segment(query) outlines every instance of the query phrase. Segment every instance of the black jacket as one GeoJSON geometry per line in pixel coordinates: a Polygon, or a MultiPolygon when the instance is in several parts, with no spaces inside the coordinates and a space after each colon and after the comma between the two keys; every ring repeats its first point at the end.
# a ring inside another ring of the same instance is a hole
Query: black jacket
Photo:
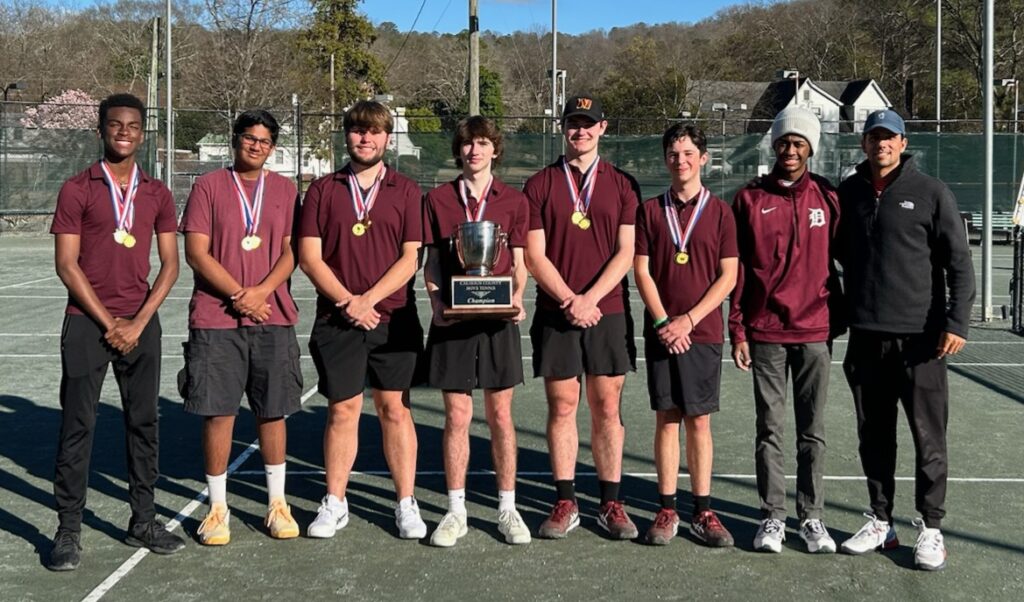
{"type": "Polygon", "coordinates": [[[877,199],[872,185],[870,167],[866,161],[858,165],[856,172],[839,186],[841,212],[838,257],[844,269],[844,284],[851,328],[899,334],[950,332],[966,338],[975,294],[974,274],[965,231],[953,194],[943,182],[919,171],[911,155],[903,155],[896,176],[877,199]]]}

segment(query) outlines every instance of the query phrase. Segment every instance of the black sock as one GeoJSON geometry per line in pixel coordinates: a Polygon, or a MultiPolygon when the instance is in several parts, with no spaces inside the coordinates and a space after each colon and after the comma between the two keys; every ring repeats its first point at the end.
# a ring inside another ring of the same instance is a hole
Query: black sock
{"type": "Polygon", "coordinates": [[[670,494],[659,494],[661,509],[666,509],[675,511],[677,507],[677,497],[675,493],[670,494]]]}
{"type": "Polygon", "coordinates": [[[936,518],[922,517],[926,528],[941,529],[941,519],[936,518]]]}
{"type": "Polygon", "coordinates": [[[556,480],[555,483],[557,498],[560,501],[564,500],[575,501],[575,489],[573,480],[556,480]]]}
{"type": "Polygon", "coordinates": [[[601,501],[601,506],[612,501],[618,501],[620,483],[618,482],[605,481],[599,480],[599,486],[601,501]]]}
{"type": "Polygon", "coordinates": [[[710,495],[699,496],[697,495],[693,495],[693,516],[696,516],[705,511],[710,510],[710,505],[711,499],[710,495]]]}

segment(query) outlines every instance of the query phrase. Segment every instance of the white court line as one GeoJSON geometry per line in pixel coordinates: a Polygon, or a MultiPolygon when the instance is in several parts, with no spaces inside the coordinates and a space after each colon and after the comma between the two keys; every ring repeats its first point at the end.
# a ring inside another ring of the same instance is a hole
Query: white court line
{"type": "MultiPolygon", "coordinates": [[[[101,599],[108,592],[151,552],[146,548],[140,548],[136,552],[90,592],[83,600],[83,602],[94,602],[101,599]]],[[[208,495],[208,488],[204,488],[198,495],[183,508],[178,513],[166,526],[168,531],[173,531],[205,501],[208,495]]],[[[228,475],[232,474],[259,448],[258,439],[252,442],[229,466],[227,470],[228,475]]],[[[316,387],[313,387],[303,395],[299,403],[303,404],[316,393],[316,387]]]]}
{"type": "MultiPolygon", "coordinates": [[[[973,362],[948,362],[947,366],[993,367],[1024,367],[1024,363],[973,362]]],[[[61,358],[60,354],[0,354],[0,359],[34,359],[61,358]]],[[[839,360],[833,360],[830,364],[839,366],[843,365],[843,361],[839,360]]],[[[722,359],[721,364],[733,364],[733,359],[722,359]]],[[[303,355],[299,358],[304,361],[312,361],[311,357],[307,355],[303,355]]],[[[646,361],[646,357],[637,357],[636,362],[641,363],[646,361]]],[[[532,361],[532,356],[523,356],[523,361],[532,361]]]]}
{"type": "Polygon", "coordinates": [[[58,277],[54,275],[26,282],[20,283],[11,284],[0,286],[0,290],[4,289],[21,287],[52,279],[58,277]]]}
{"type": "MultiPolygon", "coordinates": [[[[1024,478],[1004,477],[948,477],[947,480],[951,482],[978,483],[1024,483],[1024,478]]],[[[751,474],[712,473],[712,478],[725,479],[755,480],[757,475],[751,474]]],[[[847,475],[823,475],[824,480],[839,481],[864,481],[866,477],[847,475]]],[[[324,470],[288,470],[288,476],[317,476],[326,474],[324,470]]],[[[523,477],[551,477],[552,473],[548,471],[519,471],[516,476],[523,477]]],[[[378,471],[352,471],[350,475],[367,476],[381,476],[390,477],[390,471],[380,470],[378,471]]],[[[657,473],[645,472],[624,472],[624,476],[649,479],[658,477],[657,473]]],[[[467,476],[493,476],[495,471],[485,470],[473,470],[467,472],[467,476]]],[[[248,470],[235,472],[235,476],[250,476],[265,475],[265,471],[248,470]]],[[[445,471],[418,471],[415,476],[445,476],[445,471]]],[[[575,472],[576,477],[597,477],[597,472],[575,472]]],[[[914,482],[915,477],[904,476],[897,476],[894,480],[914,482]]],[[[786,480],[797,480],[797,475],[785,475],[786,480]]],[[[691,477],[688,473],[680,472],[678,476],[684,478],[691,477]]]]}

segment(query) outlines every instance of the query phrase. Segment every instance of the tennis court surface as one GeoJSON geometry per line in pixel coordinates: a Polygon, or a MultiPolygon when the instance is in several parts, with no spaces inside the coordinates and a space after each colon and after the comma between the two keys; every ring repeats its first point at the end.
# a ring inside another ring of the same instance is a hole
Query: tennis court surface
{"type": "MultiPolygon", "coordinates": [[[[750,378],[729,363],[723,366],[722,411],[711,420],[715,439],[714,507],[737,539],[735,549],[705,549],[683,534],[665,548],[604,539],[596,525],[597,486],[589,444],[589,416],[584,402],[579,413],[581,447],[577,478],[583,524],[566,539],[514,547],[504,544],[495,524],[497,501],[482,403],[478,398],[472,432],[468,503],[471,531],[451,550],[397,539],[393,521],[394,495],[380,446],[380,431],[370,403],[361,425],[360,450],[348,495],[353,521],[332,540],[271,540],[262,527],[267,493],[250,414],[244,409],[236,427],[228,489],[233,515],[230,546],[204,549],[193,537],[205,510],[199,418],[184,414],[174,381],[181,366],[191,275],[186,267],[161,312],[164,356],[161,391],[161,477],[157,485],[157,513],[187,535],[190,545],[173,557],[159,557],[121,543],[128,518],[122,415],[116,385],[109,374],[101,402],[82,537],[83,559],[78,571],[57,574],[43,568],[57,522],[52,499],[52,478],[59,420],[60,330],[66,296],[52,266],[52,240],[41,236],[0,236],[0,596],[4,600],[91,600],[341,599],[367,600],[454,599],[817,599],[1022,600],[1024,592],[1024,339],[1009,332],[1007,321],[973,327],[967,348],[950,363],[949,488],[944,532],[950,556],[947,570],[932,574],[913,570],[913,448],[905,424],[900,425],[896,526],[903,546],[886,554],[813,556],[805,553],[792,517],[782,555],[757,554],[750,549],[759,515],[753,469],[754,414],[750,378]]],[[[836,342],[826,420],[828,442],[825,520],[838,542],[862,526],[868,501],[858,459],[853,406],[840,366],[847,344],[836,342]]],[[[302,359],[306,393],[302,411],[289,418],[288,495],[302,529],[312,520],[324,490],[321,443],[327,401],[315,392],[316,374],[307,353],[302,359]]],[[[627,430],[622,491],[629,512],[643,534],[658,510],[652,450],[654,418],[648,407],[643,362],[628,376],[622,407],[627,430]]],[[[513,409],[519,436],[518,504],[534,532],[554,499],[544,433],[546,414],[542,383],[532,379],[517,389],[513,409]]],[[[411,393],[419,441],[417,496],[431,531],[443,515],[447,502],[440,448],[444,414],[439,391],[422,388],[411,393]]],[[[292,286],[302,314],[298,331],[303,349],[311,326],[315,291],[299,272],[292,286]]],[[[1009,304],[1010,248],[995,247],[994,304],[1009,304]]],[[[685,468],[681,469],[680,513],[687,527],[689,496],[685,468]]],[[[795,474],[792,415],[787,426],[787,475],[795,474]]],[[[633,291],[633,314],[639,321],[641,301],[633,291]]],[[[420,316],[429,313],[421,290],[420,316]]],[[[980,250],[972,248],[980,273],[980,250]]],[[[790,479],[790,513],[795,480],[790,479]]]]}

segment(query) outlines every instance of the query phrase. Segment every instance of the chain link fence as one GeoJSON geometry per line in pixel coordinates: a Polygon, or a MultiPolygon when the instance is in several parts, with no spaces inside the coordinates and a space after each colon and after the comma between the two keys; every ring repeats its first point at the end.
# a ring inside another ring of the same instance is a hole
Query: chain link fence
{"type": "MultiPolygon", "coordinates": [[[[26,105],[6,101],[0,107],[0,215],[51,214],[62,182],[100,157],[102,149],[94,129],[27,128],[21,121],[26,105]]],[[[171,184],[177,203],[182,206],[197,176],[231,163],[230,132],[234,112],[222,110],[175,109],[174,178],[165,178],[164,110],[154,109],[139,161],[147,172],[171,184]]],[[[944,133],[934,133],[934,123],[911,123],[909,152],[915,155],[922,170],[943,179],[956,195],[962,211],[980,213],[983,200],[983,138],[980,134],[949,131],[955,129],[976,129],[978,122],[943,123],[944,133]]],[[[282,126],[277,148],[267,167],[293,179],[304,189],[311,180],[344,165],[346,155],[340,115],[305,112],[297,105],[270,109],[282,126]]],[[[706,131],[711,156],[704,173],[705,184],[716,194],[727,201],[748,181],[771,168],[773,158],[766,132],[770,123],[747,120],[703,119],[696,121],[706,131]]],[[[422,130],[438,128],[438,120],[399,116],[387,160],[427,190],[458,175],[451,153],[451,132],[422,130]]],[[[601,144],[601,156],[637,177],[645,197],[658,195],[667,184],[660,139],[661,132],[675,120],[612,120],[601,144]],[[622,131],[648,131],[644,134],[623,134],[622,131]]],[[[511,185],[521,186],[530,175],[562,154],[563,141],[551,117],[519,116],[498,119],[505,132],[505,152],[497,173],[511,185]]],[[[1011,211],[1024,157],[1024,137],[1011,131],[995,134],[994,205],[996,212],[1011,211]]],[[[823,133],[819,148],[811,162],[811,169],[837,183],[863,158],[859,133],[823,133]]]]}

